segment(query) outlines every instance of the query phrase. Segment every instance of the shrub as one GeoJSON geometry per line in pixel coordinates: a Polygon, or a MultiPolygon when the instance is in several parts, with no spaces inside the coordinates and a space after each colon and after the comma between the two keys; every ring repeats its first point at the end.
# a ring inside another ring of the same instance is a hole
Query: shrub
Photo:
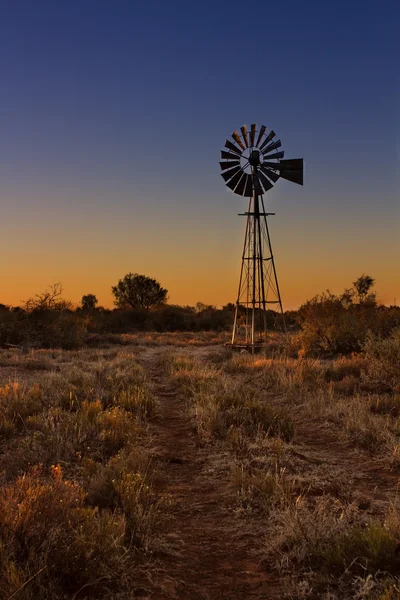
{"type": "Polygon", "coordinates": [[[34,415],[42,409],[42,393],[39,386],[35,385],[28,389],[22,386],[18,383],[14,382],[6,385],[0,388],[0,432],[4,435],[9,435],[13,433],[18,429],[22,429],[26,427],[25,421],[27,417],[34,415]]]}
{"type": "Polygon", "coordinates": [[[340,574],[349,569],[353,571],[362,573],[366,571],[372,573],[379,571],[385,571],[389,573],[397,574],[400,564],[400,559],[398,555],[399,539],[382,523],[372,520],[363,526],[357,525],[343,532],[328,542],[324,539],[312,549],[310,560],[314,568],[325,568],[331,575],[334,571],[340,574]]]}
{"type": "Polygon", "coordinates": [[[359,351],[367,333],[368,327],[365,316],[372,318],[375,308],[369,306],[363,307],[355,306],[345,307],[340,298],[329,293],[314,297],[299,309],[298,316],[303,330],[298,337],[301,347],[306,354],[318,355],[323,354],[327,355],[346,354],[359,351]]]}
{"type": "Polygon", "coordinates": [[[13,344],[19,344],[23,342],[25,338],[26,324],[27,314],[22,310],[15,311],[17,310],[0,309],[0,345],[13,344]]]}
{"type": "Polygon", "coordinates": [[[369,331],[383,337],[387,337],[393,329],[400,326],[400,308],[377,305],[375,294],[369,291],[374,283],[373,278],[367,275],[362,275],[353,284],[353,288],[345,291],[340,297],[328,292],[317,295],[299,308],[297,319],[303,330],[295,338],[303,354],[326,355],[347,354],[360,351],[365,341],[369,331]]]}
{"type": "Polygon", "coordinates": [[[44,480],[42,471],[38,468],[0,489],[0,545],[3,555],[0,564],[0,596],[7,599],[17,592],[20,582],[28,581],[34,574],[29,586],[32,594],[40,592],[42,588],[52,590],[55,597],[74,594],[85,585],[86,593],[98,597],[109,590],[110,585],[118,586],[121,573],[126,561],[126,549],[124,545],[126,522],[123,515],[109,512],[101,513],[95,508],[85,507],[85,495],[79,484],[63,481],[60,467],[53,467],[51,481],[44,480]]]}
{"type": "Polygon", "coordinates": [[[400,328],[393,331],[389,338],[385,339],[369,335],[364,346],[364,350],[367,363],[366,369],[363,373],[363,379],[365,383],[379,390],[392,392],[395,391],[400,391],[400,328]]]}
{"type": "Polygon", "coordinates": [[[122,511],[125,516],[127,524],[126,533],[127,543],[148,550],[152,544],[156,527],[160,519],[159,507],[163,500],[157,497],[152,487],[148,455],[142,451],[129,449],[112,458],[106,465],[94,464],[95,472],[88,483],[88,500],[90,504],[113,510],[118,509],[122,511]]]}
{"type": "Polygon", "coordinates": [[[76,349],[82,347],[85,341],[86,331],[87,328],[85,319],[77,314],[64,310],[60,311],[52,310],[36,310],[28,315],[26,336],[26,340],[29,344],[45,348],[62,348],[68,350],[76,349]]]}

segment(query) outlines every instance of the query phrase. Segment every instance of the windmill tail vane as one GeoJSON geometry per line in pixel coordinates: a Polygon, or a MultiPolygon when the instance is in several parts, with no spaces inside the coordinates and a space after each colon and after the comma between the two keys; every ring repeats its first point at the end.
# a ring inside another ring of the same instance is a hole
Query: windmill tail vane
{"type": "Polygon", "coordinates": [[[265,345],[269,330],[279,323],[285,329],[282,302],[268,225],[267,217],[274,213],[266,213],[263,195],[272,188],[280,178],[303,186],[303,159],[285,159],[280,138],[275,141],[276,133],[262,125],[258,129],[256,124],[252,124],[249,132],[245,124],[240,129],[240,134],[236,129],[232,134],[231,139],[226,139],[224,148],[221,152],[221,174],[227,186],[235,193],[249,198],[248,211],[242,214],[246,217],[245,237],[231,344],[233,348],[242,348],[254,352],[265,345]]]}

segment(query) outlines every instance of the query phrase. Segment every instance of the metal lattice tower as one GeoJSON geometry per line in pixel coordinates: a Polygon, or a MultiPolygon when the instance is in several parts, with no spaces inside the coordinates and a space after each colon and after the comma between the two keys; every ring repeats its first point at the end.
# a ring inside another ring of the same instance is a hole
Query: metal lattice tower
{"type": "Polygon", "coordinates": [[[264,124],[258,131],[256,125],[252,123],[249,135],[245,124],[241,129],[241,136],[235,131],[232,135],[233,143],[227,139],[224,146],[229,150],[220,151],[223,160],[220,164],[223,178],[230,189],[240,195],[249,197],[248,211],[244,215],[246,219],[246,227],[241,269],[231,345],[233,347],[249,349],[253,352],[264,345],[267,340],[268,328],[268,317],[282,315],[282,322],[284,327],[282,303],[268,226],[267,217],[273,214],[265,211],[263,194],[274,186],[280,177],[301,185],[303,184],[303,159],[283,160],[284,151],[275,152],[281,145],[280,139],[274,142],[275,132],[271,130],[268,134],[264,124]]]}

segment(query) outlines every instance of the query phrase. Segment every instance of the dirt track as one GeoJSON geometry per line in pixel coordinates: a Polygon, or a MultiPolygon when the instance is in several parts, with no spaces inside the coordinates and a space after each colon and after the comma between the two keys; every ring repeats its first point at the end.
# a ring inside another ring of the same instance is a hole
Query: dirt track
{"type": "Polygon", "coordinates": [[[225,472],[222,476],[205,450],[198,447],[196,433],[185,403],[169,385],[159,366],[162,350],[149,350],[143,354],[141,362],[148,372],[148,376],[159,403],[158,416],[152,427],[155,447],[154,454],[161,466],[163,481],[160,492],[168,496],[172,503],[173,518],[169,525],[167,539],[171,549],[162,558],[162,568],[156,578],[154,589],[148,597],[155,599],[206,600],[244,600],[248,598],[260,599],[280,597],[277,593],[277,582],[263,570],[258,552],[260,547],[260,523],[256,521],[253,528],[235,514],[233,504],[235,499],[225,472]]]}

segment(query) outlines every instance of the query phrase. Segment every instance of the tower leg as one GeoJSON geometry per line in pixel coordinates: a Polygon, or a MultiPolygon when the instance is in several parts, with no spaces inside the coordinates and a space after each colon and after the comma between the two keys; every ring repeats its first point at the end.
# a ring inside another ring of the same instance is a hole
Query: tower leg
{"type": "MultiPolygon", "coordinates": [[[[238,315],[240,307],[240,303],[242,284],[244,267],[246,250],[249,227],[250,214],[248,214],[246,221],[246,226],[244,244],[242,256],[242,260],[240,276],[239,283],[238,293],[235,310],[234,322],[232,335],[232,339],[231,343],[234,344],[237,332],[238,315]]],[[[250,213],[252,199],[250,197],[248,208],[248,213],[250,213]]]]}
{"type": "Polygon", "coordinates": [[[253,219],[253,239],[252,271],[252,308],[251,331],[251,343],[252,353],[254,353],[255,336],[256,318],[257,294],[257,288],[256,286],[257,282],[258,260],[257,250],[258,244],[257,245],[259,214],[259,205],[258,196],[254,196],[253,203],[254,201],[253,212],[254,210],[253,219]]]}
{"type": "Polygon", "coordinates": [[[253,353],[262,347],[267,340],[268,331],[267,310],[272,304],[283,316],[283,309],[275,264],[264,204],[262,196],[255,196],[249,200],[249,208],[247,214],[246,225],[238,292],[236,304],[231,344],[237,348],[246,348],[253,353]],[[241,313],[245,307],[245,316],[241,313]]]}
{"type": "Polygon", "coordinates": [[[264,203],[262,198],[262,204],[265,222],[265,227],[268,244],[272,266],[275,283],[276,288],[277,302],[279,306],[283,321],[284,332],[287,333],[282,302],[278,280],[275,263],[270,237],[267,219],[265,212],[264,203]]]}

